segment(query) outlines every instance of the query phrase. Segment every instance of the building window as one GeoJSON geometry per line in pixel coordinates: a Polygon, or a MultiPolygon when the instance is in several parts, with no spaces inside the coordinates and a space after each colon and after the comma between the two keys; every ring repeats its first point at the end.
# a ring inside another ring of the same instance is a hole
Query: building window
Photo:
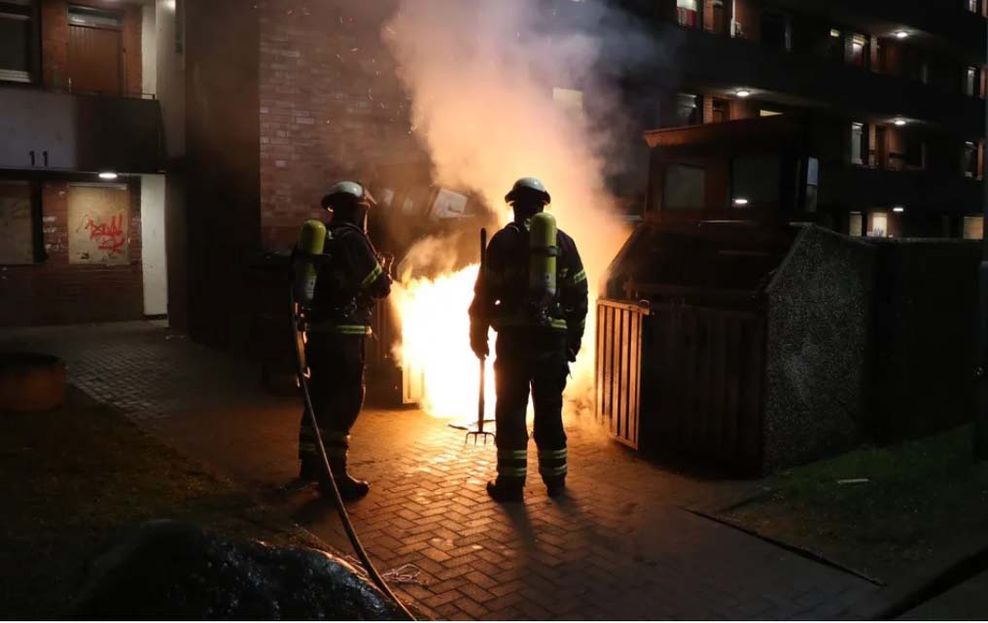
{"type": "Polygon", "coordinates": [[[685,126],[698,125],[702,123],[701,114],[701,109],[699,103],[699,98],[696,94],[678,93],[676,96],[676,113],[675,122],[676,126],[685,126]]]}
{"type": "Polygon", "coordinates": [[[881,238],[888,237],[888,214],[885,212],[874,212],[869,215],[869,227],[867,232],[867,236],[881,238]]]}
{"type": "Polygon", "coordinates": [[[869,153],[868,146],[868,136],[863,123],[853,122],[851,125],[850,158],[851,164],[860,165],[864,165],[864,156],[869,153]]]}
{"type": "Polygon", "coordinates": [[[981,0],[966,0],[967,10],[974,13],[981,13],[981,0]]]}
{"type": "Polygon", "coordinates": [[[31,82],[35,44],[33,10],[32,3],[26,0],[17,2],[0,2],[0,80],[18,82],[31,82]]]}
{"type": "Polygon", "coordinates": [[[970,240],[983,240],[983,232],[984,218],[981,214],[976,216],[965,216],[963,219],[963,238],[970,240]]]}
{"type": "Polygon", "coordinates": [[[964,94],[973,97],[979,93],[978,82],[979,73],[978,67],[968,66],[965,71],[963,90],[964,94]]]}
{"type": "Polygon", "coordinates": [[[790,21],[788,16],[784,14],[767,11],[761,14],[761,43],[771,48],[778,50],[789,51],[791,48],[791,34],[790,21]]]}
{"type": "Polygon", "coordinates": [[[680,164],[672,164],[667,167],[665,174],[665,183],[663,187],[663,196],[662,209],[667,210],[702,210],[705,206],[705,194],[706,176],[704,167],[680,164]]]}
{"type": "Polygon", "coordinates": [[[677,20],[678,24],[685,27],[694,28],[698,27],[698,0],[677,0],[677,20]]]}
{"type": "Polygon", "coordinates": [[[849,217],[848,234],[852,236],[860,237],[864,235],[864,220],[861,212],[850,212],[849,217]]]}
{"type": "Polygon", "coordinates": [[[32,264],[39,260],[40,234],[39,224],[40,216],[35,208],[35,195],[33,185],[25,181],[0,181],[0,265],[23,265],[32,264]]]}
{"type": "Polygon", "coordinates": [[[855,34],[851,37],[847,57],[848,63],[857,67],[864,68],[868,67],[869,45],[868,38],[864,35],[859,34],[855,34]]]}
{"type": "Polygon", "coordinates": [[[736,207],[774,208],[780,205],[781,161],[780,157],[739,157],[732,160],[731,179],[731,189],[732,205],[736,207]]]}
{"type": "Polygon", "coordinates": [[[905,151],[904,158],[905,164],[908,168],[919,169],[925,168],[926,144],[921,138],[910,133],[906,133],[905,140],[905,151]]]}
{"type": "Polygon", "coordinates": [[[961,169],[965,177],[974,179],[980,177],[979,164],[979,149],[978,144],[972,141],[966,141],[962,150],[962,156],[961,169]]]}

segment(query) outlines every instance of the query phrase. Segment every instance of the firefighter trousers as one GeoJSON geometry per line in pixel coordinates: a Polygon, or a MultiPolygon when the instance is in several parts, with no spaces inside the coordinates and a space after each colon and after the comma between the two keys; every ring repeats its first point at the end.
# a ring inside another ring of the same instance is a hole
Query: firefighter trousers
{"type": "MultiPolygon", "coordinates": [[[[310,372],[309,387],[315,415],[328,457],[332,463],[345,467],[349,441],[349,433],[360,412],[364,398],[365,336],[322,332],[310,332],[306,347],[306,357],[310,372]]],[[[314,433],[309,419],[303,411],[299,436],[299,456],[304,468],[316,469],[320,461],[314,433]]]]}
{"type": "Polygon", "coordinates": [[[538,451],[540,475],[546,484],[556,484],[564,481],[567,471],[567,440],[562,421],[563,392],[565,388],[569,371],[566,350],[565,333],[543,329],[505,329],[499,332],[496,344],[495,376],[497,397],[495,412],[498,479],[523,485],[527,470],[527,452],[528,432],[526,420],[528,403],[530,394],[534,408],[534,437],[538,451]]]}

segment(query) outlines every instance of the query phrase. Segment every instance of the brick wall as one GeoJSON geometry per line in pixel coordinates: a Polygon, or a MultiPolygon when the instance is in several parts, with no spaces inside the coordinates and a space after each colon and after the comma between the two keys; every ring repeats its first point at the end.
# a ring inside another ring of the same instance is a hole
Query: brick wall
{"type": "MultiPolygon", "coordinates": [[[[68,8],[70,3],[65,0],[42,0],[41,13],[42,47],[42,64],[44,85],[49,88],[60,89],[68,89],[69,33],[68,8]]],[[[142,92],[142,10],[140,5],[132,4],[122,5],[121,3],[103,0],[73,0],[72,4],[122,12],[123,91],[127,93],[138,94],[142,92]]]]}
{"type": "Polygon", "coordinates": [[[329,185],[342,178],[367,179],[376,164],[420,157],[409,132],[408,103],[395,76],[390,55],[380,40],[383,24],[393,7],[392,1],[368,3],[363,8],[335,0],[304,4],[288,0],[271,0],[261,3],[260,88],[260,163],[262,242],[266,248],[287,248],[294,240],[302,220],[320,214],[319,202],[329,185]]]}
{"type": "Polygon", "coordinates": [[[135,186],[131,187],[131,206],[129,222],[129,264],[109,266],[70,264],[68,244],[68,181],[47,181],[42,184],[43,236],[47,259],[37,265],[0,267],[0,326],[65,324],[139,319],[143,317],[143,291],[141,251],[140,190],[135,186]]]}

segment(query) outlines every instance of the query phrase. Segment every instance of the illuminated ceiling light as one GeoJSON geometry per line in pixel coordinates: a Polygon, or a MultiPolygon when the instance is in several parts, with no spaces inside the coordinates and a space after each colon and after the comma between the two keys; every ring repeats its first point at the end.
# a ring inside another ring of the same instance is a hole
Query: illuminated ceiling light
{"type": "Polygon", "coordinates": [[[733,199],[733,204],[738,207],[743,207],[748,205],[750,201],[746,198],[739,198],[741,197],[733,199]]]}
{"type": "Polygon", "coordinates": [[[736,92],[737,97],[742,98],[746,98],[750,96],[752,94],[750,90],[742,88],[743,89],[738,89],[736,92]]]}
{"type": "Polygon", "coordinates": [[[899,30],[894,33],[894,36],[898,39],[902,40],[908,38],[910,35],[907,31],[903,30],[899,30]]]}
{"type": "Polygon", "coordinates": [[[907,125],[907,121],[906,120],[901,118],[896,118],[893,122],[895,126],[901,127],[907,125]]]}
{"type": "Polygon", "coordinates": [[[119,176],[116,172],[109,171],[99,172],[98,176],[100,179],[110,181],[117,180],[119,176]]]}
{"type": "Polygon", "coordinates": [[[903,213],[906,209],[902,206],[896,206],[891,210],[895,213],[903,213]]]}

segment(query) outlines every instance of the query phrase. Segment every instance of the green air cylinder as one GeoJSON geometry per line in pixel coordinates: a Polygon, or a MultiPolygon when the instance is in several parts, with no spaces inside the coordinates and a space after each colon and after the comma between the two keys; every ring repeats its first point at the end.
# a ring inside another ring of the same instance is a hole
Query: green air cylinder
{"type": "Polygon", "coordinates": [[[555,297],[557,289],[556,276],[557,258],[559,254],[557,243],[557,231],[555,218],[550,214],[543,211],[534,215],[530,221],[530,231],[529,242],[530,248],[529,297],[531,301],[537,308],[544,310],[548,307],[555,297]]]}
{"type": "Polygon", "coordinates": [[[307,304],[312,301],[317,275],[317,269],[310,256],[315,256],[323,254],[327,233],[325,225],[319,220],[313,219],[305,222],[302,227],[298,238],[298,249],[303,253],[296,267],[296,299],[307,304]]]}

